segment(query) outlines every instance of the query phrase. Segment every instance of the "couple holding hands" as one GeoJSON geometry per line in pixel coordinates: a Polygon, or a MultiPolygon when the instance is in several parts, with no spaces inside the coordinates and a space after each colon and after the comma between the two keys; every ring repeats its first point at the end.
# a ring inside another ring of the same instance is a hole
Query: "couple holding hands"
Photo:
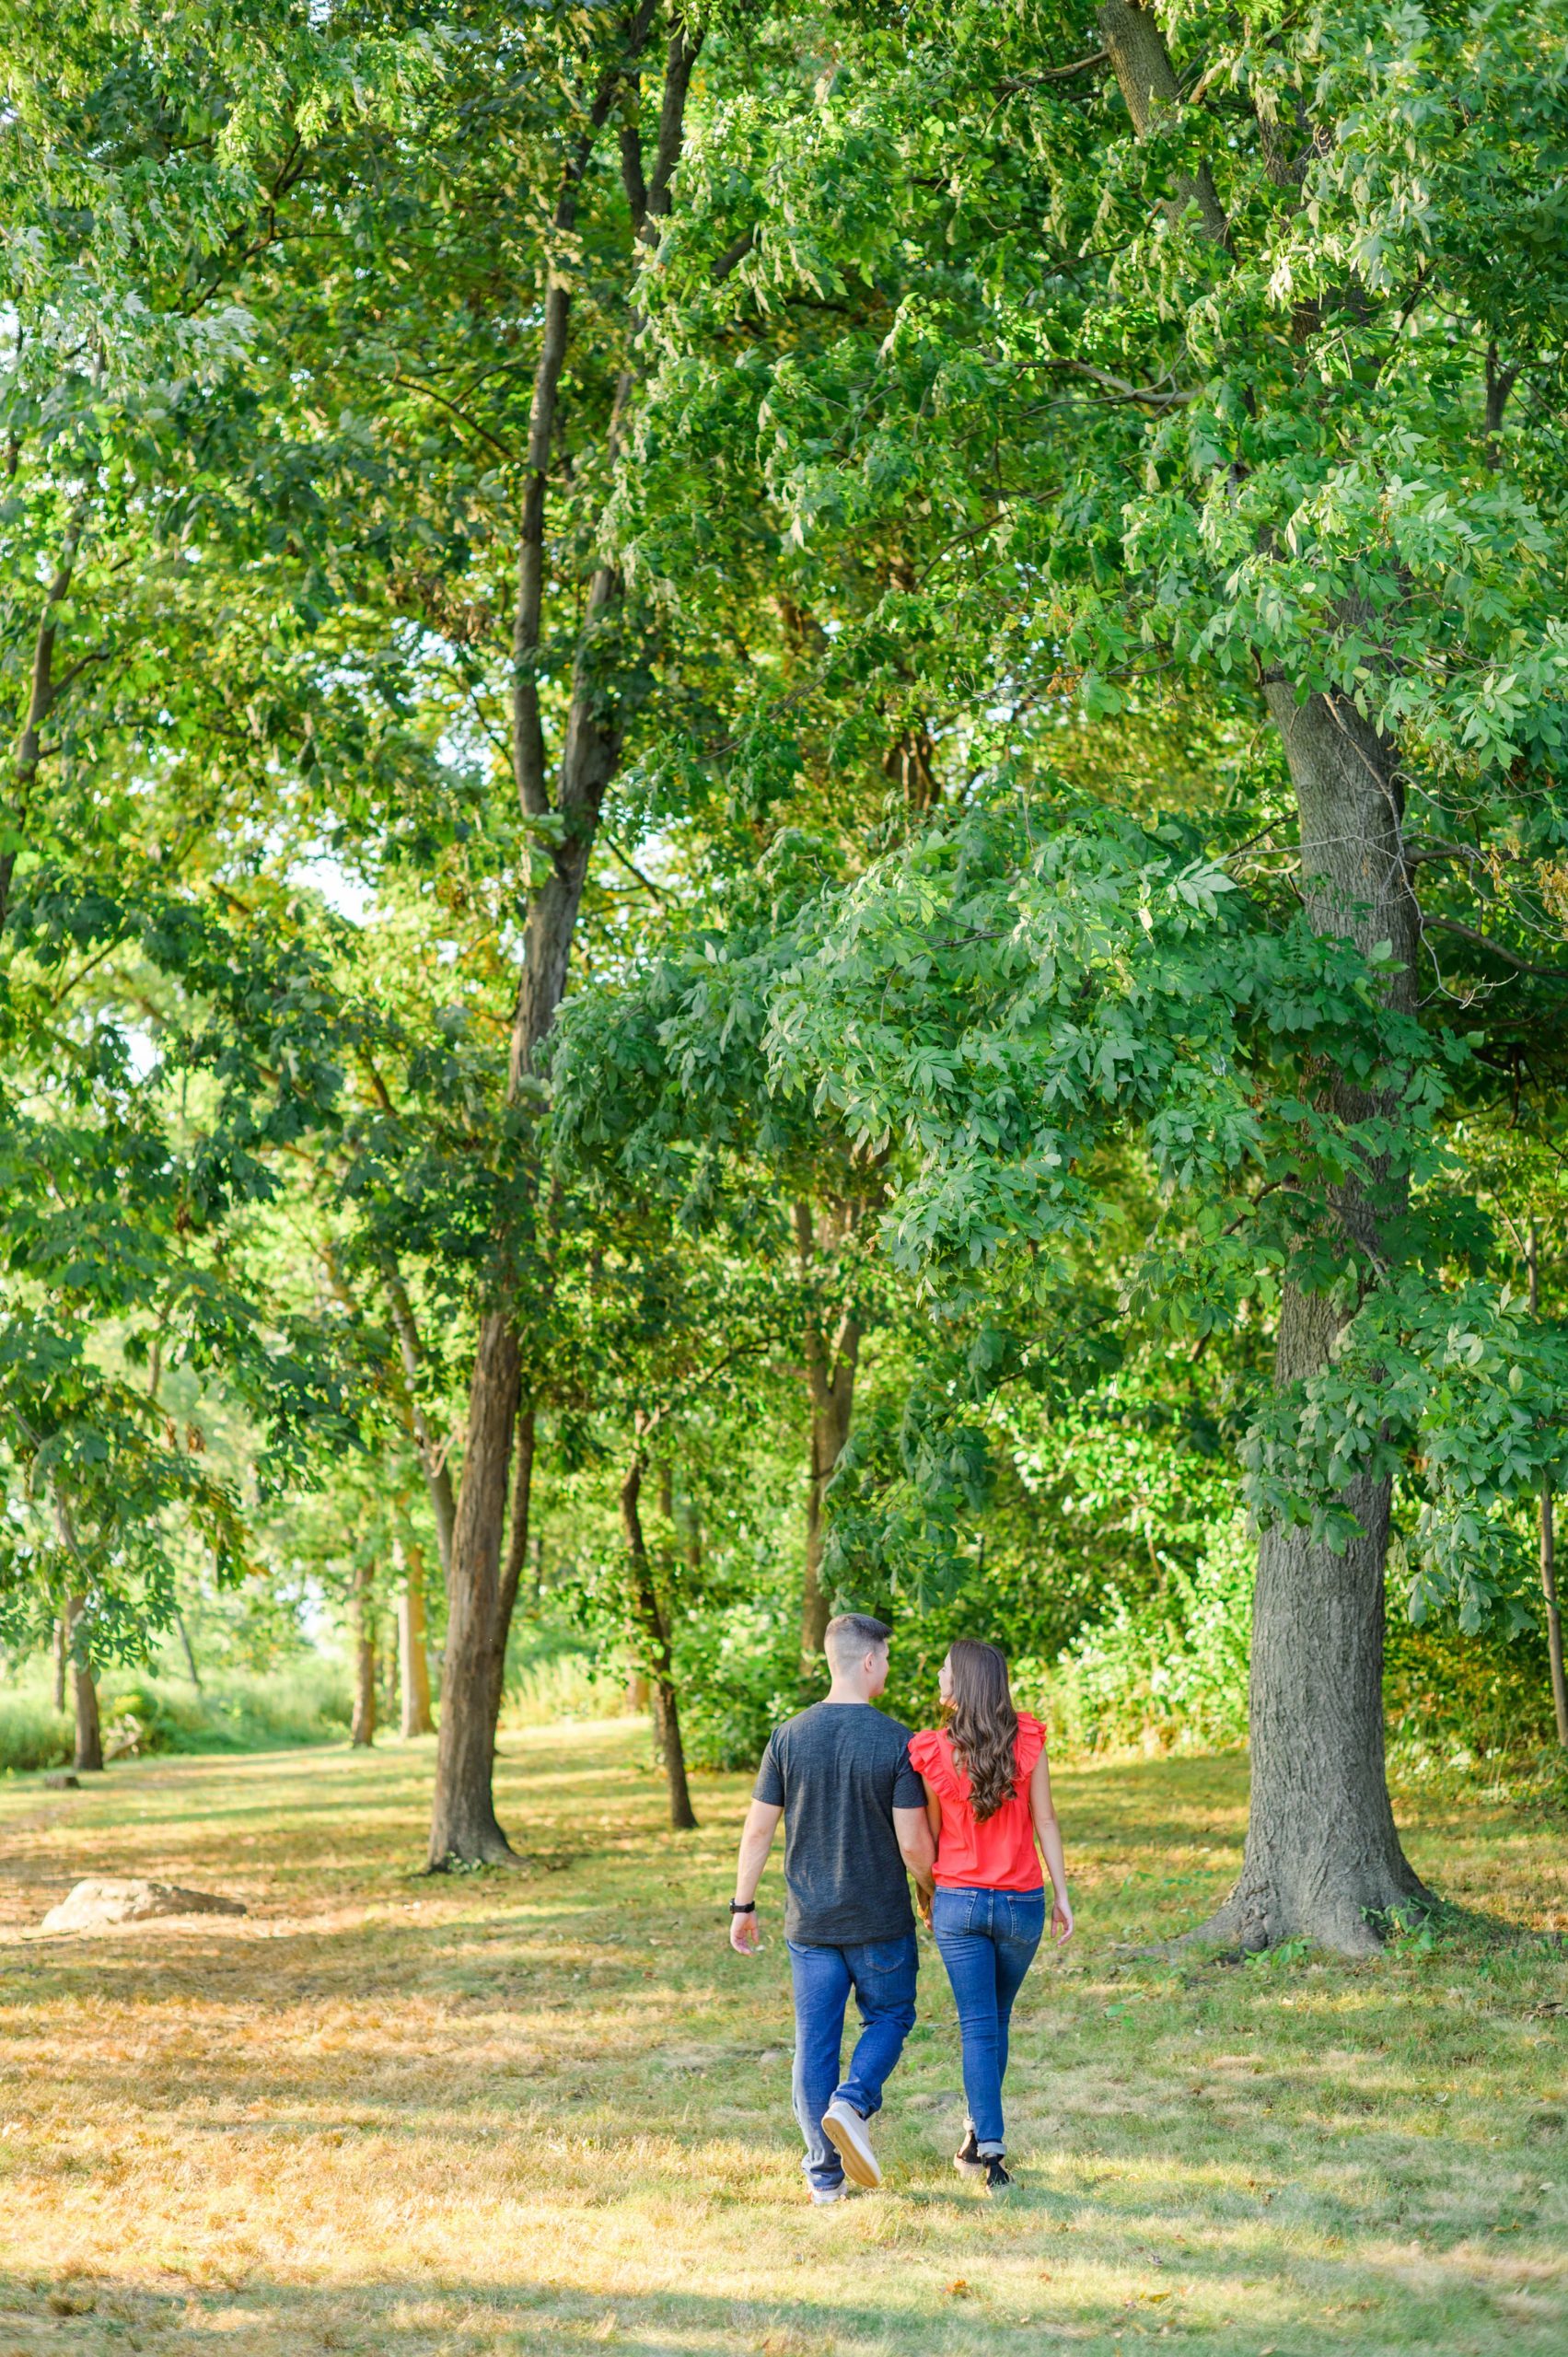
{"type": "Polygon", "coordinates": [[[968,2122],[954,2165],[994,2193],[1007,2187],[1002,2097],[1012,2005],[1047,1927],[1042,1856],[1054,1895],[1050,1919],[1059,1944],[1074,1930],[1060,1829],[1052,1803],[1043,1727],[1012,1704],[1005,1657],[992,1644],[957,1641],[939,1673],[944,1726],[915,1735],[873,1706],[888,1682],[889,1628],[869,1616],[844,1613],[830,1622],[824,1641],[832,1680],[827,1698],[776,1728],[762,1759],[739,1847],[729,1939],[743,1956],[761,1945],[754,1897],[780,1820],[784,1824],[785,1928],[796,2017],[792,2104],[806,2142],[805,2170],[815,2203],[842,2200],[847,2179],[871,2189],[882,2181],[867,2128],[914,2021],[918,1956],[909,1877],[950,1978],[958,2015],[968,2122]],[[840,2077],[844,2014],[853,1990],[863,2024],[846,2075],[840,2077]]]}

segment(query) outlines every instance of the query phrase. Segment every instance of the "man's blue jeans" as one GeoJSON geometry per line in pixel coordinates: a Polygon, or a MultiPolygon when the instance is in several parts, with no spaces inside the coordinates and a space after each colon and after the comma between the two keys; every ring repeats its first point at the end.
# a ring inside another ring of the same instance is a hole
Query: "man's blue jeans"
{"type": "Polygon", "coordinates": [[[933,1900],[933,1933],[952,1986],[958,2015],[965,2093],[980,2154],[1000,2154],[1004,2148],[1002,2086],[1007,2064],[1010,2015],[1015,1999],[1042,1938],[1045,1922],[1045,1891],[1023,1892],[998,1889],[938,1887],[933,1900]]]}
{"type": "Polygon", "coordinates": [[[896,2065],[914,2020],[918,1955],[913,1931],[894,1940],[845,1946],[816,1946],[788,1942],[796,2026],[793,2084],[794,2110],[807,2146],[803,2166],[813,2189],[829,2189],[843,2182],[842,2161],[821,2127],[822,2113],[837,2094],[868,2119],[880,2108],[883,2084],[896,2065]],[[846,2077],[840,2078],[844,2016],[853,1989],[863,2026],[846,2077]]]}

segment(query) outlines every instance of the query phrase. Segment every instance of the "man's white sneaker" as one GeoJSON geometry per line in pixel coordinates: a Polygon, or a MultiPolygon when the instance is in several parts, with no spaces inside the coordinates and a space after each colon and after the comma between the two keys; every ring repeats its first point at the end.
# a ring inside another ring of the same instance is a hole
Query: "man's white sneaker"
{"type": "Polygon", "coordinates": [[[864,2118],[850,2104],[835,2097],[822,2115],[822,2128],[839,2153],[848,2177],[865,2189],[879,2188],[883,2176],[871,2146],[864,2118]]]}
{"type": "Polygon", "coordinates": [[[811,2187],[811,2200],[815,2206],[825,2206],[840,2202],[847,2198],[848,2188],[842,2183],[836,2186],[824,2188],[811,2187]]]}

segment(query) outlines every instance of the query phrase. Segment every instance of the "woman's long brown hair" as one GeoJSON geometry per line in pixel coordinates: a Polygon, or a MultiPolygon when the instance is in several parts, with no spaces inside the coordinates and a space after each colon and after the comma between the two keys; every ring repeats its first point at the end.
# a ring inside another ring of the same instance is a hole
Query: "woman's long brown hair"
{"type": "Polygon", "coordinates": [[[980,1641],[957,1640],[947,1654],[953,1695],[946,1714],[954,1749],[970,1776],[971,1807],[978,1822],[994,1816],[1014,1791],[1017,1716],[1011,1698],[1006,1658],[997,1647],[980,1641]]]}

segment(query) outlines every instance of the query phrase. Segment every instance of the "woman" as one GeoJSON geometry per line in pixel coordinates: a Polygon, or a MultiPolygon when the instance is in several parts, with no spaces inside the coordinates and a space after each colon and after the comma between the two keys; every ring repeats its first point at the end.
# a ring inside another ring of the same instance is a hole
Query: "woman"
{"type": "Polygon", "coordinates": [[[909,1758],[923,1782],[936,1852],[929,1920],[950,1980],[958,2009],[969,2120],[955,2163],[961,2174],[984,2177],[988,2193],[1012,2183],[1005,2167],[1002,2092],[1013,2003],[1043,1935],[1047,1913],[1037,1840],[1053,1886],[1052,1924],[1059,1945],[1074,1931],[1060,1829],[1053,1806],[1042,1725],[1013,1706],[1005,1657],[991,1644],[961,1639],[953,1644],[938,1676],[945,1727],[912,1737],[909,1758]]]}

